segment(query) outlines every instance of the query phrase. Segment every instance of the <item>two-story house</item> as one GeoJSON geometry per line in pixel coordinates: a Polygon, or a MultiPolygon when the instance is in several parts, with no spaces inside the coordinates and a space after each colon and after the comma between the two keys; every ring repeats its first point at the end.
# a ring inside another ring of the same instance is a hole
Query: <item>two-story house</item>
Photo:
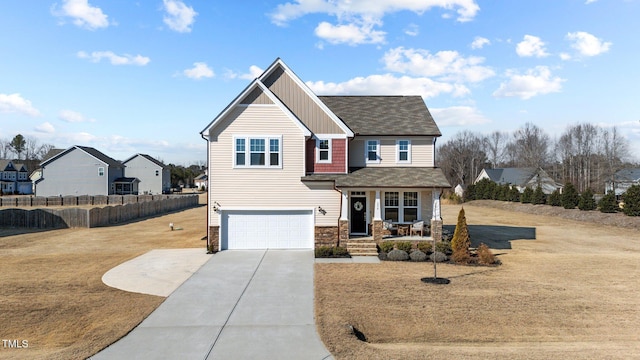
{"type": "Polygon", "coordinates": [[[31,194],[32,190],[31,183],[28,176],[29,175],[25,165],[20,163],[16,163],[12,160],[0,159],[0,189],[2,190],[2,194],[31,194]]]}
{"type": "Polygon", "coordinates": [[[208,193],[208,244],[211,251],[230,249],[299,248],[310,249],[320,245],[338,245],[357,235],[371,235],[377,243],[382,239],[383,219],[398,224],[410,224],[421,219],[431,224],[433,238],[439,239],[441,235],[440,197],[442,189],[451,188],[442,171],[435,167],[435,141],[441,134],[420,96],[316,96],[309,88],[281,59],[277,60],[249,85],[200,133],[208,143],[208,168],[215,177],[210,178],[208,193]]]}
{"type": "Polygon", "coordinates": [[[58,153],[41,163],[40,178],[35,181],[35,191],[37,196],[91,195],[104,195],[137,193],[137,182],[140,182],[135,178],[124,178],[124,165],[94,148],[76,145],[58,153]]]}
{"type": "Polygon", "coordinates": [[[122,162],[125,167],[125,173],[127,177],[139,179],[138,190],[140,194],[161,194],[170,192],[171,185],[170,168],[160,161],[146,154],[137,154],[122,162]]]}

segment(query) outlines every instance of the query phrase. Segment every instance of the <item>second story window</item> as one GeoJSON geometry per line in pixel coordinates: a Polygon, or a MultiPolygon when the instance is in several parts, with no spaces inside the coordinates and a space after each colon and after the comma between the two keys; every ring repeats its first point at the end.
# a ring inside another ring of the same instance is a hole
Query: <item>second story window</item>
{"type": "Polygon", "coordinates": [[[317,145],[316,162],[321,163],[330,163],[331,161],[331,140],[329,139],[318,139],[317,141],[317,145]]]}
{"type": "Polygon", "coordinates": [[[380,161],[380,157],[379,153],[380,149],[380,145],[378,140],[367,140],[366,143],[366,162],[369,163],[379,163],[380,161]]]}
{"type": "Polygon", "coordinates": [[[234,143],[234,167],[281,167],[282,156],[281,145],[281,137],[236,137],[234,143]]]}
{"type": "Polygon", "coordinates": [[[105,168],[103,167],[99,167],[98,170],[98,176],[104,176],[105,172],[105,168]]]}
{"type": "Polygon", "coordinates": [[[396,159],[397,163],[411,163],[411,144],[410,140],[398,140],[396,143],[397,152],[396,159]]]}
{"type": "Polygon", "coordinates": [[[159,176],[159,170],[155,170],[155,176],[159,176]]]}

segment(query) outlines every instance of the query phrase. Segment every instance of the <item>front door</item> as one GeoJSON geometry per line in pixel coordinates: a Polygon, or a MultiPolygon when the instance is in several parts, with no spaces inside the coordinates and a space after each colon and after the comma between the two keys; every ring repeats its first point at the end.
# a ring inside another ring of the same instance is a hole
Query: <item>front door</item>
{"type": "Polygon", "coordinates": [[[366,217],[366,197],[351,197],[351,232],[354,233],[367,234],[366,217]]]}

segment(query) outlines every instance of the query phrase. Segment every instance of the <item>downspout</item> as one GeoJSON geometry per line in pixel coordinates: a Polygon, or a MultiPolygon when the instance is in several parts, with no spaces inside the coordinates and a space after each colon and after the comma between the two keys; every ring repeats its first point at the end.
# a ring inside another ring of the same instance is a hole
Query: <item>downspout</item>
{"type": "MultiPolygon", "coordinates": [[[[209,176],[211,175],[209,170],[208,172],[207,183],[207,210],[206,229],[207,253],[210,254],[212,253],[210,241],[210,236],[209,232],[210,228],[209,223],[210,225],[210,209],[209,205],[210,183],[209,176]]],[[[208,138],[201,132],[201,136],[207,143],[207,161],[206,159],[207,169],[211,168],[210,167],[209,160],[210,147],[210,142],[208,138]]]]}

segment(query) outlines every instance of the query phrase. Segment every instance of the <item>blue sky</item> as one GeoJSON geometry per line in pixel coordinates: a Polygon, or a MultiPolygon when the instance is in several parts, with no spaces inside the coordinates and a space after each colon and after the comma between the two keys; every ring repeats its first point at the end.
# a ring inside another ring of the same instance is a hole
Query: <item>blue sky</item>
{"type": "Polygon", "coordinates": [[[587,122],[605,127],[616,126],[629,140],[635,157],[640,159],[640,83],[637,70],[640,51],[640,0],[532,0],[502,1],[460,0],[269,0],[248,2],[155,0],[136,1],[116,0],[7,0],[0,3],[0,124],[0,139],[9,140],[18,133],[61,148],[77,145],[92,146],[119,160],[136,153],[146,153],[167,162],[186,165],[206,160],[206,143],[198,133],[262,70],[279,57],[319,95],[399,94],[422,95],[443,133],[442,142],[462,129],[485,133],[515,130],[526,122],[533,122],[553,137],[562,133],[568,125],[587,122]]]}

